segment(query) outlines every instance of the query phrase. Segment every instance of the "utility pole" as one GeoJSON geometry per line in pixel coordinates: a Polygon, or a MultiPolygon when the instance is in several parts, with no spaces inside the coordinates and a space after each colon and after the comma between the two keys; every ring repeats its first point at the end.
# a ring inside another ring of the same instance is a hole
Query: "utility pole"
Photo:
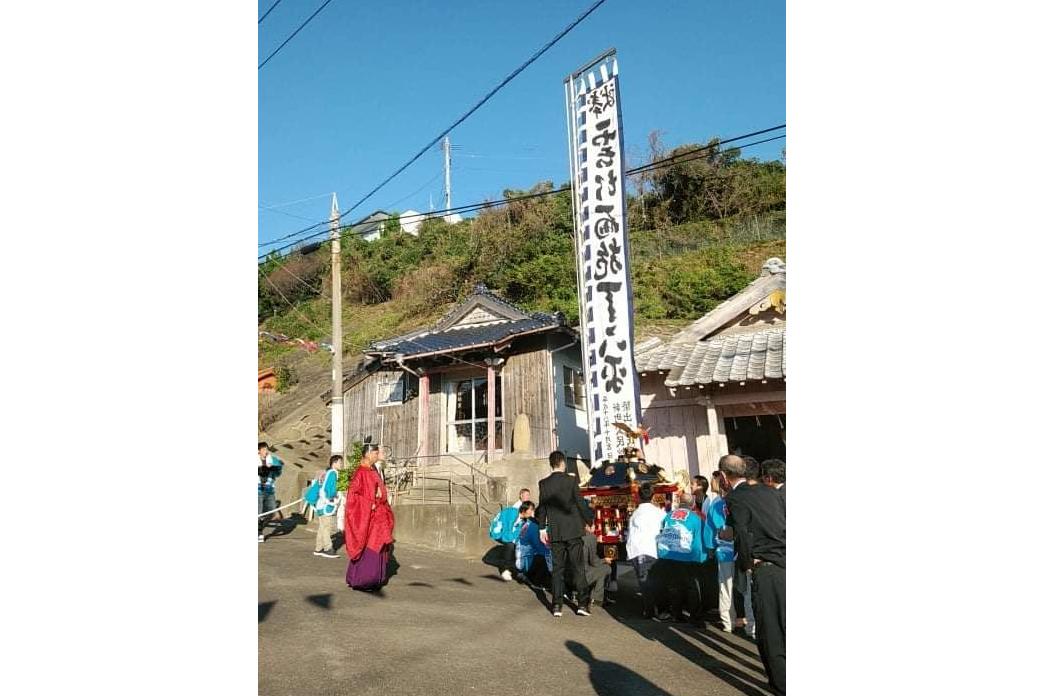
{"type": "Polygon", "coordinates": [[[445,209],[452,208],[451,197],[451,156],[450,151],[451,149],[449,136],[445,136],[443,140],[444,159],[445,199],[445,209]]]}
{"type": "Polygon", "coordinates": [[[331,455],[344,455],[344,422],[342,358],[341,293],[340,228],[340,218],[336,195],[333,194],[330,216],[330,233],[332,257],[332,335],[333,360],[331,412],[331,455]]]}

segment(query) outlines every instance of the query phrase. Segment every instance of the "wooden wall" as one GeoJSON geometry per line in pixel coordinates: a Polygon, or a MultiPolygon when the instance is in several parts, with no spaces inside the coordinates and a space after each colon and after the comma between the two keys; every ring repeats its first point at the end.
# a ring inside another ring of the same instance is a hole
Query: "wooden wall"
{"type": "Polygon", "coordinates": [[[552,425],[551,421],[552,405],[549,401],[549,358],[546,348],[546,338],[540,337],[539,341],[531,341],[519,348],[525,351],[508,356],[505,363],[501,368],[504,395],[505,439],[506,452],[513,451],[512,432],[517,413],[528,414],[531,432],[531,450],[534,457],[540,458],[547,457],[553,449],[552,425]]]}
{"type": "Polygon", "coordinates": [[[418,441],[419,398],[414,397],[401,404],[381,407],[376,406],[378,386],[384,374],[402,374],[401,371],[379,371],[370,375],[346,391],[344,399],[346,446],[354,440],[362,440],[369,435],[376,442],[380,441],[389,450],[392,457],[399,458],[411,456],[416,452],[418,441]]]}
{"type": "MultiPolygon", "coordinates": [[[[512,432],[517,414],[524,413],[529,417],[531,436],[531,450],[534,457],[545,458],[554,448],[549,366],[546,335],[518,340],[512,349],[514,353],[503,355],[505,362],[501,369],[504,424],[504,455],[513,451],[512,432]]],[[[383,443],[395,458],[411,457],[418,451],[419,405],[419,397],[411,398],[405,404],[381,407],[376,406],[377,393],[383,371],[378,371],[349,388],[345,394],[345,436],[348,443],[371,435],[375,441],[381,438],[383,416],[383,443]]],[[[446,445],[447,402],[443,389],[446,380],[486,376],[485,371],[469,366],[456,366],[429,375],[429,389],[427,447],[429,455],[444,454],[446,445]]]]}
{"type": "Polygon", "coordinates": [[[753,383],[743,387],[731,384],[723,389],[676,388],[673,398],[663,382],[665,374],[649,373],[642,376],[640,382],[643,424],[651,426],[650,443],[644,448],[650,460],[670,470],[686,470],[692,475],[701,474],[708,477],[717,466],[718,459],[729,452],[724,420],[725,416],[774,413],[785,413],[785,387],[781,380],[770,380],[765,384],[753,383]],[[709,397],[714,404],[709,412],[706,403],[709,397]],[[710,418],[714,418],[714,428],[711,427],[710,418]]]}
{"type": "Polygon", "coordinates": [[[658,405],[643,410],[643,424],[651,428],[650,441],[644,448],[648,460],[672,472],[685,471],[693,475],[697,474],[697,422],[704,417],[704,408],[694,405],[668,406],[658,405]]]}

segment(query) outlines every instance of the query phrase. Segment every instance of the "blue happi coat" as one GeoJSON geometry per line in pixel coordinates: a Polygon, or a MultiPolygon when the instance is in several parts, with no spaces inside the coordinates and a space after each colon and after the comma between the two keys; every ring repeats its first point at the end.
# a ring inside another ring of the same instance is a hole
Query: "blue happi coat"
{"type": "MultiPolygon", "coordinates": [[[[725,522],[727,515],[724,497],[720,496],[711,502],[705,529],[709,532],[710,544],[714,549],[716,558],[719,563],[735,562],[734,544],[732,541],[722,540],[719,535],[722,529],[726,526],[725,522]]],[[[708,535],[705,533],[705,543],[708,535]]]]}
{"type": "Polygon", "coordinates": [[[529,573],[534,558],[539,555],[544,557],[546,568],[550,571],[552,567],[551,562],[551,549],[540,540],[538,523],[531,519],[527,519],[521,524],[516,542],[516,568],[523,573],[529,573]]]}
{"type": "Polygon", "coordinates": [[[658,558],[687,562],[701,563],[707,560],[709,550],[704,541],[704,521],[700,512],[687,508],[679,508],[672,511],[664,517],[661,530],[656,539],[658,558]]]}

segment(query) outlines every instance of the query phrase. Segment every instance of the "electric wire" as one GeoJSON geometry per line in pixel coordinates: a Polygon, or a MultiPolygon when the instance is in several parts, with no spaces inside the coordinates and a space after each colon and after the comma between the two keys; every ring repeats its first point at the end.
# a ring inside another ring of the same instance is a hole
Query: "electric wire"
{"type": "Polygon", "coordinates": [[[282,0],[276,0],[276,2],[259,18],[258,22],[259,26],[263,20],[275,9],[275,7],[279,5],[282,0]]]}
{"type": "Polygon", "coordinates": [[[437,135],[411,158],[345,211],[345,215],[349,214],[367,200],[408,167],[487,102],[499,91],[545,53],[599,7],[603,4],[606,0],[597,0],[592,5],[529,58],[506,77],[495,87],[484,96],[473,106],[449,126],[437,135]]]}
{"type": "MultiPolygon", "coordinates": [[[[470,204],[412,215],[400,216],[398,220],[435,217],[448,214],[473,212],[519,201],[558,194],[570,190],[570,184],[557,189],[491,201],[470,204]]],[[[629,176],[711,157],[722,143],[731,143],[748,136],[738,136],[649,163],[626,171],[625,175],[629,176]]],[[[300,238],[278,249],[269,251],[258,256],[259,261],[263,261],[284,251],[328,233],[327,229],[322,231],[300,238]]],[[[285,241],[323,225],[329,225],[329,221],[323,221],[275,240],[260,243],[259,247],[268,246],[285,241]]],[[[740,149],[786,138],[785,134],[748,143],[742,143],[730,149],[740,149]]],[[[346,227],[350,230],[364,222],[364,218],[346,227]]],[[[365,232],[347,232],[348,235],[359,236],[365,232]]],[[[756,132],[763,133],[778,129],[777,127],[756,132]]]]}
{"type": "Polygon", "coordinates": [[[277,48],[263,61],[259,64],[258,69],[259,70],[277,54],[316,16],[333,0],[327,0],[311,15],[277,48]]]}

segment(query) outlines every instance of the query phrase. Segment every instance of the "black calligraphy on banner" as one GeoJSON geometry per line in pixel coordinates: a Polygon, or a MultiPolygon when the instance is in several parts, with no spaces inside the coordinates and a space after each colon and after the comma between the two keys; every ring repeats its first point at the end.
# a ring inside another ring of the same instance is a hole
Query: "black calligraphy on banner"
{"type": "MultiPolygon", "coordinates": [[[[608,390],[618,394],[624,389],[624,379],[627,375],[627,368],[623,367],[624,357],[613,352],[608,339],[604,339],[599,348],[599,355],[605,363],[600,374],[605,381],[605,385],[608,390]]],[[[627,351],[627,340],[613,342],[620,353],[627,351]]]]}
{"type": "Polygon", "coordinates": [[[633,332],[630,299],[628,248],[625,226],[626,212],[626,184],[617,81],[613,64],[613,77],[597,87],[582,85],[574,105],[578,140],[575,154],[577,165],[574,184],[578,190],[578,222],[582,227],[582,241],[577,250],[581,265],[582,315],[585,319],[584,350],[588,358],[589,401],[591,452],[596,457],[616,458],[627,445],[626,435],[607,425],[619,421],[636,427],[639,417],[631,339],[633,332]]]}
{"type": "Polygon", "coordinates": [[[617,274],[622,270],[623,266],[621,258],[622,250],[617,239],[613,238],[608,241],[601,242],[596,254],[596,265],[594,277],[597,281],[602,281],[610,274],[617,274]]]}
{"type": "Polygon", "coordinates": [[[594,115],[599,116],[607,110],[616,106],[616,91],[614,82],[610,82],[594,90],[587,95],[588,101],[588,109],[594,115]]]}
{"type": "Polygon", "coordinates": [[[594,177],[597,188],[595,194],[596,200],[603,201],[603,184],[608,184],[608,191],[606,195],[611,196],[615,196],[617,191],[617,176],[615,170],[610,170],[605,178],[600,173],[594,177]]]}

